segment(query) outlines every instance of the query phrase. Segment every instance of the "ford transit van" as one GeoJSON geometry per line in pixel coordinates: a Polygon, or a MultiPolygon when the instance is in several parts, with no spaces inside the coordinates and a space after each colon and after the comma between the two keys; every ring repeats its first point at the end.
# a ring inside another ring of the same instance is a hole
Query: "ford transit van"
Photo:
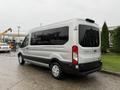
{"type": "Polygon", "coordinates": [[[19,64],[22,65],[26,62],[30,62],[36,64],[43,64],[49,66],[50,69],[53,77],[57,79],[59,79],[62,77],[63,73],[69,73],[81,75],[87,75],[94,72],[102,70],[101,69],[102,64],[101,61],[101,52],[100,47],[101,49],[100,31],[98,25],[93,20],[89,19],[71,19],[73,20],[69,20],[52,24],[35,28],[31,30],[25,38],[18,52],[18,56],[19,64]]]}

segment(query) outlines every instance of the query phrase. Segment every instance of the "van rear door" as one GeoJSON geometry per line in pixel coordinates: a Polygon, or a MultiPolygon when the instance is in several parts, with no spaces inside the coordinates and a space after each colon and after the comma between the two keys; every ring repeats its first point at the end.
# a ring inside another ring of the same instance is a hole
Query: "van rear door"
{"type": "Polygon", "coordinates": [[[88,25],[79,25],[78,34],[78,40],[79,46],[78,44],[79,51],[79,55],[78,53],[79,57],[79,63],[86,63],[99,60],[100,56],[101,56],[100,49],[100,39],[99,35],[100,37],[99,31],[100,30],[96,27],[88,25]]]}

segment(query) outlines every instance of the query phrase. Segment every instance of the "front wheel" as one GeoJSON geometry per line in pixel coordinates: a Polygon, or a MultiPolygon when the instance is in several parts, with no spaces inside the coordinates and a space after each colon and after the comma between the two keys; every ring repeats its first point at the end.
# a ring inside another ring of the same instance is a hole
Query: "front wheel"
{"type": "Polygon", "coordinates": [[[18,59],[20,65],[24,65],[25,62],[22,55],[20,55],[19,54],[18,59]]]}
{"type": "Polygon", "coordinates": [[[51,72],[53,77],[57,79],[61,79],[63,74],[61,66],[57,63],[52,63],[51,68],[51,72]]]}

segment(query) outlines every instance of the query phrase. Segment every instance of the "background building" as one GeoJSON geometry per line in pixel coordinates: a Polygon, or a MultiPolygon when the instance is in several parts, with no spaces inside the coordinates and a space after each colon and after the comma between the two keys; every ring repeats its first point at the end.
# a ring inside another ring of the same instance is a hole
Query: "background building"
{"type": "Polygon", "coordinates": [[[113,44],[112,41],[113,37],[113,33],[116,28],[120,27],[120,26],[110,26],[109,28],[108,26],[109,34],[109,43],[111,48],[113,44]]]}
{"type": "Polygon", "coordinates": [[[18,32],[9,32],[7,33],[3,35],[2,35],[1,39],[4,41],[5,41],[8,40],[6,41],[12,40],[16,40],[14,41],[19,42],[23,41],[27,33],[25,32],[19,32],[19,34],[18,36],[18,32]]]}

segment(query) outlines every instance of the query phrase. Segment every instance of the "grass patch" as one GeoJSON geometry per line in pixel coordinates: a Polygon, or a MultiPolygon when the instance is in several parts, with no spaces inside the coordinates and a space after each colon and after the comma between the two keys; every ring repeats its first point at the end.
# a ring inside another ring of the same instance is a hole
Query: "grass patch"
{"type": "Polygon", "coordinates": [[[102,57],[103,65],[103,69],[117,72],[120,72],[120,54],[112,53],[106,53],[108,54],[103,54],[102,57]]]}

